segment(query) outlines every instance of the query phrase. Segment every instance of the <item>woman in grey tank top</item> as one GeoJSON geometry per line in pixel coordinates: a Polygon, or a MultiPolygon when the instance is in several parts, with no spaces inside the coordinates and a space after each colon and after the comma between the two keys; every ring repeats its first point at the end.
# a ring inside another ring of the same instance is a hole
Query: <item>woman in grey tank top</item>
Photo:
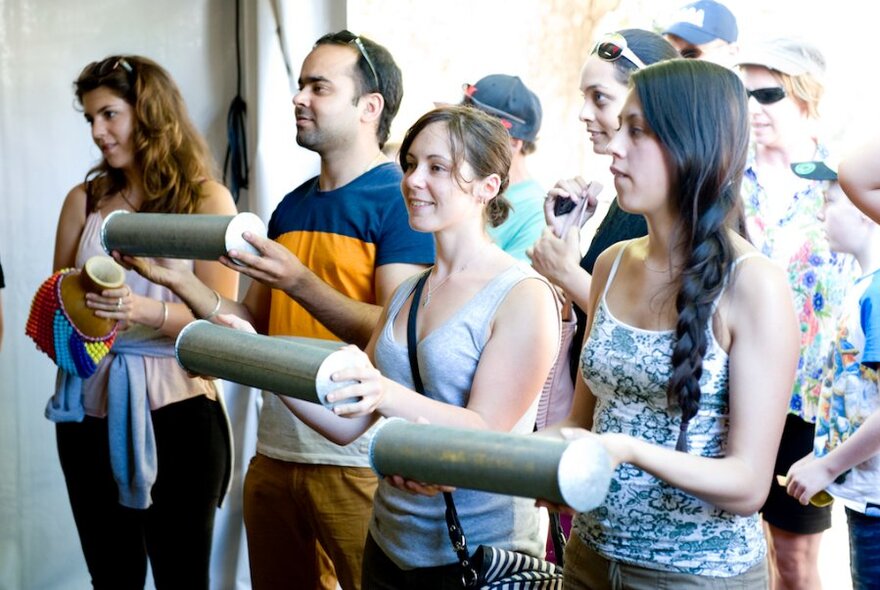
{"type": "MultiPolygon", "coordinates": [[[[331,379],[355,382],[331,393],[327,401],[338,402],[333,413],[318,405],[284,397],[283,401],[310,426],[341,445],[353,440],[384,415],[448,426],[526,433],[533,429],[539,396],[559,345],[560,320],[555,295],[547,281],[492,243],[485,226],[503,223],[510,207],[504,198],[511,156],[508,133],[497,118],[466,106],[436,108],[418,120],[405,136],[399,156],[404,173],[402,188],[413,229],[434,234],[437,255],[435,266],[429,269],[417,313],[417,357],[425,393],[416,392],[407,352],[406,329],[414,285],[424,274],[405,280],[386,306],[362,358],[362,366],[338,371],[331,379]]],[[[440,488],[394,477],[384,478],[377,491],[363,565],[364,588],[441,587],[448,582],[461,583],[459,564],[448,537],[440,488]]],[[[471,547],[484,544],[543,557],[544,541],[539,534],[536,506],[529,500],[459,489],[454,500],[471,547]]]]}

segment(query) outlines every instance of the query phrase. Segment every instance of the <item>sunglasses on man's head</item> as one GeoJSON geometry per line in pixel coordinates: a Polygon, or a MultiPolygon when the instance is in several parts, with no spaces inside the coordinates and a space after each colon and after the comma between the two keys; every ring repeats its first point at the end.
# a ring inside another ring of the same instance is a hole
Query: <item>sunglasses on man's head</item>
{"type": "Polygon", "coordinates": [[[622,57],[626,59],[639,69],[647,67],[633,51],[628,48],[626,38],[619,34],[615,33],[603,37],[595,45],[593,51],[596,54],[602,59],[609,62],[614,62],[618,60],[622,57]]]}
{"type": "Polygon", "coordinates": [[[360,37],[355,35],[354,38],[349,41],[349,45],[353,45],[365,60],[372,75],[376,90],[379,90],[379,80],[376,69],[371,58],[366,49],[360,37]]]}
{"type": "Polygon", "coordinates": [[[760,105],[770,105],[780,101],[787,96],[783,87],[769,87],[767,88],[761,88],[747,91],[749,97],[753,97],[760,105]]]}

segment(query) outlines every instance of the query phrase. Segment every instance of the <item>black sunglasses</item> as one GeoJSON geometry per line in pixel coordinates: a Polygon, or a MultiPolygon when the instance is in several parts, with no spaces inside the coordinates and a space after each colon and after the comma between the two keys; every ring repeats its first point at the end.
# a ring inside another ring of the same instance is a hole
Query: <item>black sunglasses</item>
{"type": "Polygon", "coordinates": [[[747,91],[749,97],[753,97],[760,105],[770,105],[780,101],[787,96],[783,87],[769,87],[767,88],[761,88],[747,91]]]}

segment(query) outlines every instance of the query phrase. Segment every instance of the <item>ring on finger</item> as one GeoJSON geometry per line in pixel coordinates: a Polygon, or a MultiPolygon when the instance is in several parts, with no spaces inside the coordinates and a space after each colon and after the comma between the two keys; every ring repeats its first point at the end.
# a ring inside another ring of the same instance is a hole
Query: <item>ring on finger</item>
{"type": "Polygon", "coordinates": [[[122,307],[123,303],[123,298],[121,297],[117,300],[116,308],[119,309],[122,307]]]}

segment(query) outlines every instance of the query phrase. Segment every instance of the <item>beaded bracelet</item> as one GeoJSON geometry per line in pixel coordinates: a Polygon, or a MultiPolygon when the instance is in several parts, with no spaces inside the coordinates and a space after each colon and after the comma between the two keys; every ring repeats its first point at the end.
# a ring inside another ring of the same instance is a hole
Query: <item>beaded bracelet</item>
{"type": "Polygon", "coordinates": [[[156,329],[161,330],[165,325],[168,319],[169,314],[167,305],[164,300],[159,300],[162,307],[162,316],[163,314],[162,321],[156,329]]]}
{"type": "Polygon", "coordinates": [[[206,320],[210,320],[217,315],[220,309],[222,303],[222,299],[220,295],[217,291],[212,289],[213,292],[216,298],[216,304],[211,312],[204,316],[202,319],[206,320]]]}

